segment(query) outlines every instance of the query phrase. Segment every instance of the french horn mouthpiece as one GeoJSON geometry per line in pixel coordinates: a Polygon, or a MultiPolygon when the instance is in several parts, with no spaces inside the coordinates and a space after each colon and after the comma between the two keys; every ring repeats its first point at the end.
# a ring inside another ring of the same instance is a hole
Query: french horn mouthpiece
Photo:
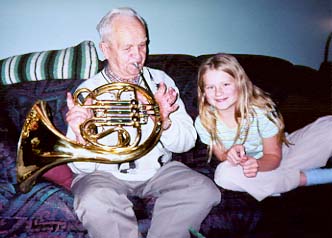
{"type": "Polygon", "coordinates": [[[135,62],[134,64],[133,62],[134,67],[138,68],[136,69],[141,69],[139,67],[139,63],[135,62]]]}

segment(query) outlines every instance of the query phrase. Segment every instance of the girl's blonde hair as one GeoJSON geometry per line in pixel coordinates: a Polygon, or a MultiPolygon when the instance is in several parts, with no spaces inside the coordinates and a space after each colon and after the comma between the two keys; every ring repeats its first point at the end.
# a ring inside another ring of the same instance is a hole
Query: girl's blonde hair
{"type": "Polygon", "coordinates": [[[238,100],[235,106],[235,118],[238,124],[237,133],[234,139],[234,144],[240,137],[243,138],[243,144],[246,139],[251,120],[249,119],[255,116],[255,112],[253,107],[257,107],[263,110],[271,121],[276,124],[279,129],[278,135],[280,143],[284,142],[288,145],[288,142],[285,137],[284,130],[284,122],[281,114],[277,110],[277,108],[268,93],[253,84],[236,58],[230,55],[219,53],[205,60],[201,65],[198,72],[198,103],[200,119],[202,124],[211,136],[211,143],[209,153],[211,158],[212,152],[212,145],[217,144],[223,149],[225,149],[218,135],[217,128],[217,114],[213,106],[209,105],[205,98],[205,89],[204,78],[207,71],[212,70],[222,71],[230,75],[235,80],[235,84],[238,91],[238,100]]]}

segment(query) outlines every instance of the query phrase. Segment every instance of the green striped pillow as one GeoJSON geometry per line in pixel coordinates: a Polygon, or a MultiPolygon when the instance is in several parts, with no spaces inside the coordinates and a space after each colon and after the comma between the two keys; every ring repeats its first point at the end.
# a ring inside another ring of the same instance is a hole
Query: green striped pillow
{"type": "Polygon", "coordinates": [[[1,60],[0,61],[0,84],[5,85],[28,81],[36,81],[48,79],[87,79],[94,75],[98,72],[98,64],[99,64],[97,52],[93,42],[89,41],[84,41],[76,46],[67,48],[66,49],[37,52],[14,56],[1,60]]]}

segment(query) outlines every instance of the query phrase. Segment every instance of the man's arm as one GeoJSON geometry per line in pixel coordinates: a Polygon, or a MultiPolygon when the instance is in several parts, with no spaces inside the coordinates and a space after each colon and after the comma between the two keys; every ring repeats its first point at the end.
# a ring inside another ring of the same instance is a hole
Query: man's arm
{"type": "Polygon", "coordinates": [[[156,100],[159,105],[163,122],[163,127],[164,129],[160,140],[167,150],[172,152],[179,153],[187,151],[194,147],[197,138],[197,134],[195,129],[193,125],[193,120],[186,111],[185,106],[179,94],[179,91],[177,87],[174,82],[168,75],[161,71],[152,71],[155,73],[154,77],[158,79],[159,87],[155,95],[156,100]]]}

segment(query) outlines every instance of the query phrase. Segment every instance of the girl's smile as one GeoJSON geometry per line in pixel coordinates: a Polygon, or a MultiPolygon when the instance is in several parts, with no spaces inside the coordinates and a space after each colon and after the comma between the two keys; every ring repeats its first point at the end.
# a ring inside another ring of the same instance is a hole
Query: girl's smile
{"type": "Polygon", "coordinates": [[[213,106],[219,111],[224,113],[227,112],[234,112],[235,106],[238,99],[238,92],[236,87],[234,78],[231,75],[220,70],[209,70],[204,74],[204,78],[205,88],[204,86],[205,97],[208,103],[213,106]]]}

